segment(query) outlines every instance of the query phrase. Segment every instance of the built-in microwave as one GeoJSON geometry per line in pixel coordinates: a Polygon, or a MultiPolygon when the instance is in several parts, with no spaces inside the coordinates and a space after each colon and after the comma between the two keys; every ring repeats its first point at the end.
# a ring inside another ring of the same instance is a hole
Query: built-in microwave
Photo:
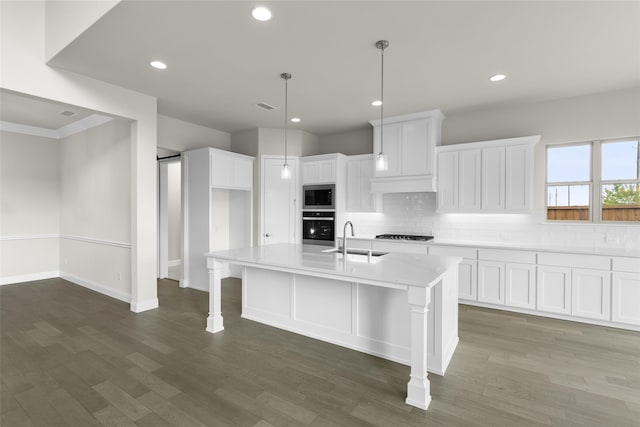
{"type": "Polygon", "coordinates": [[[307,185],[303,186],[303,196],[304,198],[303,209],[335,209],[335,185],[331,184],[325,185],[307,185]]]}

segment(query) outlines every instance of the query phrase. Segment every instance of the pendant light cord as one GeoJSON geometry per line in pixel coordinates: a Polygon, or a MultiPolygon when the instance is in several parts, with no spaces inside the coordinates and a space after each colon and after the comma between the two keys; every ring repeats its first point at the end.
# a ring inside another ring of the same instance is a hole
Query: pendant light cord
{"type": "Polygon", "coordinates": [[[384,100],[384,45],[381,49],[381,92],[380,125],[380,152],[383,153],[383,122],[384,100]]]}
{"type": "Polygon", "coordinates": [[[285,152],[285,165],[287,165],[287,129],[288,107],[288,77],[285,77],[285,105],[284,126],[284,130],[285,152]]]}

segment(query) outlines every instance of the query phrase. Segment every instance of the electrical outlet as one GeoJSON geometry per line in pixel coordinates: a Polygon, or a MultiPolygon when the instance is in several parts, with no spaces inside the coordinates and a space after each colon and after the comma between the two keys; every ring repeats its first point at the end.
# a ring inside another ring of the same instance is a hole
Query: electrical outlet
{"type": "Polygon", "coordinates": [[[122,274],[123,273],[119,272],[118,271],[117,278],[119,281],[122,280],[122,274]]]}
{"type": "Polygon", "coordinates": [[[64,259],[64,265],[68,265],[68,259],[66,256],[64,259]]]}

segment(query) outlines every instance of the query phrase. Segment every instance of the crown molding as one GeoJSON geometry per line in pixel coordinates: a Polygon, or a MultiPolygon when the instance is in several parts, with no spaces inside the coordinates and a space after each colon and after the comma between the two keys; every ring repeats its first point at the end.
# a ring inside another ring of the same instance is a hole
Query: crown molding
{"type": "Polygon", "coordinates": [[[97,114],[91,115],[64,126],[58,129],[52,129],[32,126],[16,123],[4,121],[0,121],[0,131],[24,134],[48,138],[55,139],[61,139],[106,123],[114,119],[113,118],[97,114]]]}

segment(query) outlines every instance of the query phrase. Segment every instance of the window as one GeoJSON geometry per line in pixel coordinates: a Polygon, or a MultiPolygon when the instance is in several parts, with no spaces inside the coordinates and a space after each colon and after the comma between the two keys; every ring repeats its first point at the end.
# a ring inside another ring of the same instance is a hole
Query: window
{"type": "Polygon", "coordinates": [[[615,221],[640,222],[640,157],[639,142],[636,137],[623,140],[605,141],[547,147],[547,175],[546,179],[547,207],[547,220],[610,222],[615,221]]]}

